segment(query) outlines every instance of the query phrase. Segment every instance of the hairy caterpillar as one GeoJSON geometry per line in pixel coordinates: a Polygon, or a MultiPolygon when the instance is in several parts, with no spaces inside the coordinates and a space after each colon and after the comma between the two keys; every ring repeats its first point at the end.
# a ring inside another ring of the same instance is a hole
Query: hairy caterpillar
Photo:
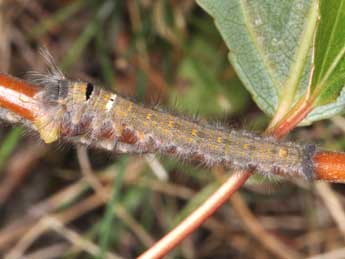
{"type": "Polygon", "coordinates": [[[86,82],[68,80],[54,64],[50,55],[46,53],[45,56],[50,64],[50,73],[43,75],[35,74],[35,83],[43,86],[34,96],[39,106],[32,121],[34,126],[38,131],[43,141],[50,143],[60,139],[70,141],[77,140],[87,145],[100,146],[108,150],[124,153],[159,153],[181,157],[185,159],[197,160],[210,166],[218,164],[228,168],[245,169],[253,169],[266,175],[275,174],[303,177],[309,180],[313,179],[313,158],[316,149],[315,145],[306,145],[289,142],[279,142],[271,137],[264,137],[243,131],[219,129],[210,125],[201,124],[168,114],[159,110],[146,108],[117,95],[86,82]]]}

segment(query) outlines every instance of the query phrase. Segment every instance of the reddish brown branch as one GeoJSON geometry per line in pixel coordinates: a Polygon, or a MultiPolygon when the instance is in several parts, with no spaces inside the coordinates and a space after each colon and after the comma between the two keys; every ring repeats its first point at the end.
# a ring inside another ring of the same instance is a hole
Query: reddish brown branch
{"type": "Polygon", "coordinates": [[[38,105],[33,97],[38,91],[38,87],[21,80],[17,79],[5,74],[0,74],[0,106],[1,106],[28,120],[33,121],[38,105]]]}
{"type": "Polygon", "coordinates": [[[313,159],[314,161],[314,170],[315,178],[321,180],[335,182],[344,182],[345,180],[345,153],[329,152],[322,152],[323,151],[316,153],[316,154],[313,159]]]}

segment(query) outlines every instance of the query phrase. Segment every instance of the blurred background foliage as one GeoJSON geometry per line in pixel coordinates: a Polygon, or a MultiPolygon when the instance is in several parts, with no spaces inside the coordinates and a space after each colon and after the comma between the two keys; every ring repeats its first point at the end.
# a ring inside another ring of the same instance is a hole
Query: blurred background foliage
{"type": "MultiPolygon", "coordinates": [[[[22,78],[30,70],[45,71],[46,65],[38,52],[39,47],[47,47],[68,77],[87,80],[150,105],[158,105],[188,116],[197,116],[226,125],[259,131],[265,127],[268,120],[253,103],[227,60],[227,50],[210,17],[191,0],[134,0],[126,1],[104,0],[0,0],[0,70],[22,78]]],[[[145,250],[182,219],[218,186],[217,179],[227,176],[220,168],[207,169],[165,157],[121,156],[60,144],[45,146],[29,131],[20,140],[22,130],[1,127],[0,165],[2,170],[0,189],[1,218],[0,241],[0,253],[14,259],[16,255],[26,254],[28,258],[133,258],[145,250]]],[[[281,181],[269,182],[254,178],[234,199],[232,206],[227,205],[171,254],[169,258],[275,258],[283,255],[275,252],[263,237],[250,226],[252,222],[277,241],[288,244],[290,250],[281,252],[289,256],[299,254],[310,255],[343,245],[343,234],[336,226],[315,190],[305,183],[281,181]],[[254,213],[254,219],[245,213],[254,213]]],[[[342,134],[343,118],[337,118],[336,123],[320,122],[309,128],[297,131],[292,137],[308,142],[318,141],[333,149],[344,149],[345,142],[332,140],[342,134]]]]}

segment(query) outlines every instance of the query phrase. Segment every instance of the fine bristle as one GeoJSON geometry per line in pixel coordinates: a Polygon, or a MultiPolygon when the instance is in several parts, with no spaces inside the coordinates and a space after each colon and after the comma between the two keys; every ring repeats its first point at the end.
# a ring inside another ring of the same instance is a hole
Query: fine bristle
{"type": "Polygon", "coordinates": [[[60,82],[61,81],[66,79],[64,75],[55,62],[53,57],[48,50],[49,49],[44,48],[40,48],[40,54],[44,60],[47,66],[47,72],[43,73],[34,71],[30,71],[26,73],[26,77],[27,79],[35,84],[39,85],[43,87],[50,87],[54,86],[60,82]]]}

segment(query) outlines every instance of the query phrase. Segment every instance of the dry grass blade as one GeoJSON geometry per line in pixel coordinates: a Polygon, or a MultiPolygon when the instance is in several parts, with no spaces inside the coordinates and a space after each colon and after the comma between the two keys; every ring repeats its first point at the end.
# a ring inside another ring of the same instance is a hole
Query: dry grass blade
{"type": "MultiPolygon", "coordinates": [[[[110,195],[109,190],[104,187],[101,183],[97,177],[92,170],[90,162],[88,158],[87,151],[85,147],[81,146],[77,146],[77,153],[82,172],[85,178],[86,182],[88,182],[98,196],[103,199],[104,203],[109,202],[110,195]]],[[[114,212],[120,219],[126,223],[130,228],[139,238],[146,246],[151,246],[154,242],[154,240],[145,230],[126,210],[121,204],[115,204],[114,207],[114,212]]]]}
{"type": "MultiPolygon", "coordinates": [[[[45,219],[45,223],[47,227],[53,229],[57,232],[64,237],[74,245],[79,248],[80,248],[84,251],[85,251],[94,256],[96,256],[99,254],[100,248],[96,245],[90,241],[84,238],[77,233],[65,227],[60,221],[55,218],[51,217],[49,217],[45,219]]],[[[107,252],[105,256],[105,259],[123,259],[123,257],[114,254],[109,252],[107,252]]]]}
{"type": "Polygon", "coordinates": [[[69,245],[65,243],[58,243],[40,249],[36,251],[30,253],[25,256],[26,259],[50,259],[59,258],[63,256],[66,252],[66,251],[69,247],[69,245]]]}
{"type": "Polygon", "coordinates": [[[248,230],[256,239],[259,242],[265,247],[272,253],[280,258],[284,258],[288,259],[295,258],[302,258],[303,256],[297,252],[287,246],[265,230],[262,225],[251,212],[242,198],[239,193],[235,193],[232,197],[231,202],[232,205],[239,217],[243,222],[245,226],[248,230]]]}
{"type": "Polygon", "coordinates": [[[345,248],[339,248],[341,249],[336,249],[332,251],[322,254],[306,258],[309,259],[343,259],[344,257],[345,252],[345,248]]]}
{"type": "Polygon", "coordinates": [[[316,189],[318,194],[322,199],[323,200],[325,205],[329,211],[338,226],[339,229],[342,233],[345,239],[345,213],[343,207],[339,198],[338,198],[336,193],[332,190],[331,186],[327,183],[322,182],[318,182],[316,185],[316,189]]]}

